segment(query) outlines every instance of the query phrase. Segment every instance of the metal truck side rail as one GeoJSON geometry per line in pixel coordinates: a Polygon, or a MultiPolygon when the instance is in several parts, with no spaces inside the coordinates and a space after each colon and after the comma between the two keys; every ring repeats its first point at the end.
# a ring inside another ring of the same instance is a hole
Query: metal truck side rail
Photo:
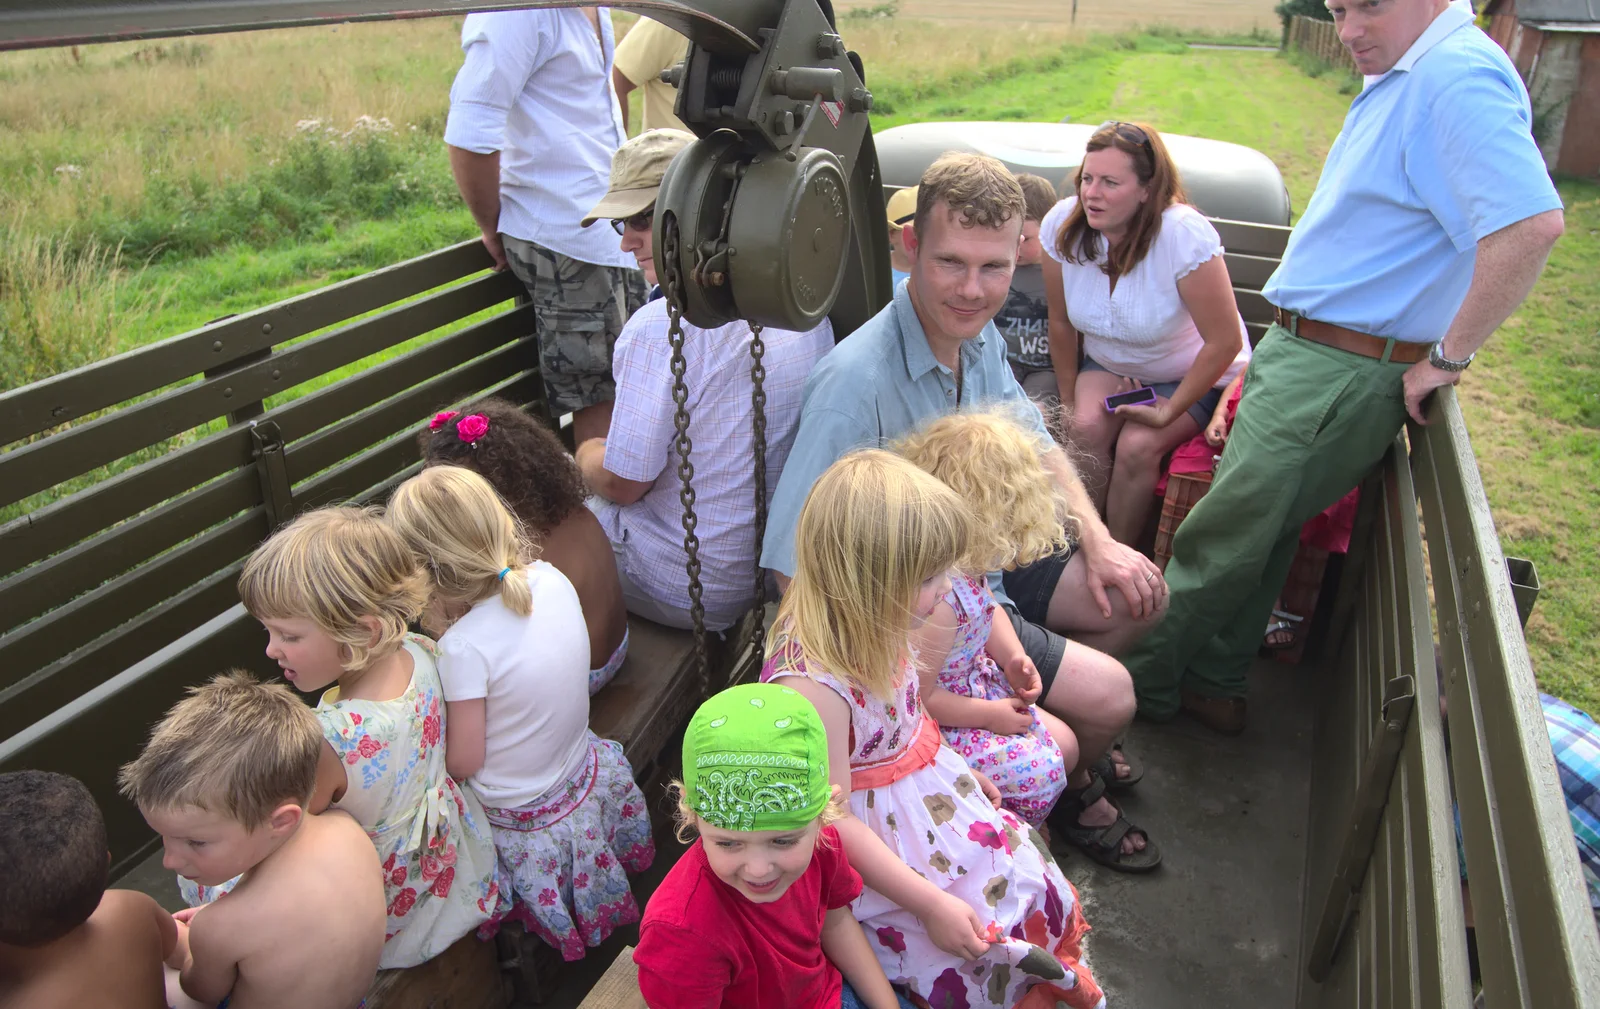
{"type": "Polygon", "coordinates": [[[1466,947],[1466,917],[1456,852],[1453,801],[1459,804],[1483,982],[1489,1008],[1570,1009],[1600,1005],[1600,949],[1502,555],[1454,389],[1440,389],[1427,427],[1412,426],[1396,443],[1367,482],[1334,612],[1331,651],[1316,673],[1324,682],[1308,831],[1301,1009],[1379,1006],[1385,1009],[1468,1009],[1473,1002],[1466,947]],[[1441,709],[1435,632],[1449,716],[1441,709]]]}
{"type": "MultiPolygon", "coordinates": [[[[577,5],[570,2],[499,2],[495,0],[432,0],[397,4],[392,0],[43,0],[27,0],[0,8],[0,51],[213,33],[466,14],[470,12],[577,5]]],[[[609,7],[636,12],[667,24],[705,48],[726,55],[743,55],[759,50],[758,31],[775,23],[785,0],[694,0],[693,4],[671,0],[627,0],[609,7]]]]}

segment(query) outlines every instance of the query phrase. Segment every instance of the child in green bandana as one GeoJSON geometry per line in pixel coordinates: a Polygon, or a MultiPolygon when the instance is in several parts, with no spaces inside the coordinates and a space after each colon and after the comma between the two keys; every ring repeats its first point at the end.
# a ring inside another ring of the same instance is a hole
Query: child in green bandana
{"type": "Polygon", "coordinates": [[[893,1009],[910,1005],[894,993],[849,905],[862,891],[862,880],[849,865],[832,822],[842,814],[829,774],[826,735],[815,708],[793,688],[749,683],[723,691],[700,706],[684,734],[679,833],[701,835],[667,875],[646,906],[635,953],[641,991],[650,1009],[893,1009]]]}

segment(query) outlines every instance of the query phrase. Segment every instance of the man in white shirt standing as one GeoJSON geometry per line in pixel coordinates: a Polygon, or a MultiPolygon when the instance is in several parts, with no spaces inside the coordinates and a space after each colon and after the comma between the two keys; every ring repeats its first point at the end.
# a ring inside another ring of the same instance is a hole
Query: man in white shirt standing
{"type": "Polygon", "coordinates": [[[552,416],[572,412],[577,441],[606,435],[616,390],[611,368],[613,347],[625,321],[645,300],[644,276],[604,232],[580,228],[580,219],[606,192],[612,154],[626,137],[611,82],[614,48],[609,9],[601,7],[474,13],[466,17],[461,34],[465,60],[453,84],[445,135],[455,179],[498,269],[511,269],[528,290],[533,301],[541,370],[552,416]]]}

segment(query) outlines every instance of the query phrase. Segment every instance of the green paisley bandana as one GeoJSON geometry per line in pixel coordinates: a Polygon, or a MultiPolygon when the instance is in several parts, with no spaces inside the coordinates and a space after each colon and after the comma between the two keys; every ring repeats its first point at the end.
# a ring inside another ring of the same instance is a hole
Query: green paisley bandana
{"type": "Polygon", "coordinates": [[[811,702],[791,688],[776,684],[754,684],[731,687],[708,699],[693,716],[683,738],[684,798],[699,817],[722,829],[738,831],[789,831],[805,827],[819,816],[831,795],[826,734],[818,714],[811,702]]]}

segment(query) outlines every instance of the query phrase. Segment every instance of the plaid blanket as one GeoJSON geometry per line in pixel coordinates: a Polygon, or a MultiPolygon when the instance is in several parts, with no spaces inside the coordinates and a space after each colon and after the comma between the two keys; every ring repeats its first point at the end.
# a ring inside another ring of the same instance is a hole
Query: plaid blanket
{"type": "Polygon", "coordinates": [[[1540,694],[1541,702],[1592,907],[1600,911],[1600,726],[1586,713],[1552,696],[1540,694]]]}

